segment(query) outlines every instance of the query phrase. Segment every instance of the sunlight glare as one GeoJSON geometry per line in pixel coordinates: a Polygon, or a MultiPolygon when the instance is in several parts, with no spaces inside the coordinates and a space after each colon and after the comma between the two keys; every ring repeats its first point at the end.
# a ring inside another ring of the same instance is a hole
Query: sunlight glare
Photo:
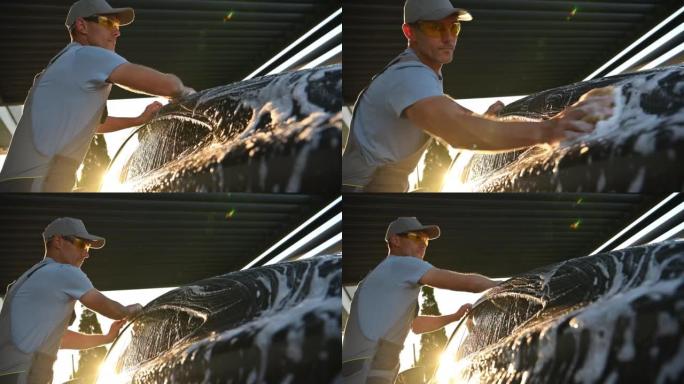
{"type": "Polygon", "coordinates": [[[112,161],[103,180],[102,186],[100,188],[100,192],[132,192],[132,187],[124,183],[120,182],[119,177],[127,163],[139,145],[137,130],[130,133],[129,137],[116,157],[112,159],[112,161]]]}
{"type": "Polygon", "coordinates": [[[131,376],[129,372],[124,372],[117,374],[115,371],[114,363],[112,359],[110,359],[101,365],[99,371],[98,378],[96,384],[112,384],[125,383],[130,382],[131,376]]]}
{"type": "Polygon", "coordinates": [[[442,190],[442,192],[472,192],[472,186],[464,180],[463,175],[475,152],[466,150],[460,150],[457,155],[458,156],[450,168],[447,172],[442,190]]]}
{"type": "Polygon", "coordinates": [[[101,192],[132,192],[130,185],[123,183],[119,182],[119,172],[113,169],[109,169],[103,179],[102,185],[100,189],[101,192]]]}
{"type": "MultiPolygon", "coordinates": [[[[440,357],[440,362],[436,373],[432,381],[436,384],[448,384],[461,383],[463,378],[461,373],[470,363],[469,359],[465,358],[457,361],[451,359],[447,353],[443,353],[440,357]]],[[[477,383],[479,380],[472,381],[473,378],[467,382],[477,383]]]]}

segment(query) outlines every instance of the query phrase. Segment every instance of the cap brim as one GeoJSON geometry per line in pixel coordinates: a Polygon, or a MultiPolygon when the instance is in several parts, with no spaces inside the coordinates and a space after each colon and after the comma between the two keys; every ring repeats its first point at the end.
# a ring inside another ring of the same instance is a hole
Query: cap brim
{"type": "Polygon", "coordinates": [[[135,14],[133,8],[128,7],[124,8],[114,8],[105,14],[117,15],[119,19],[120,26],[128,25],[132,23],[135,17],[135,14]]]}
{"type": "Polygon", "coordinates": [[[429,226],[424,226],[418,230],[418,231],[426,233],[429,237],[430,240],[438,239],[441,233],[440,228],[436,225],[427,225],[429,226]]]}
{"type": "Polygon", "coordinates": [[[92,248],[96,249],[100,249],[104,247],[105,243],[105,239],[101,237],[88,234],[89,235],[79,235],[79,237],[83,239],[88,240],[92,248]]]}
{"type": "Polygon", "coordinates": [[[458,14],[457,21],[472,21],[473,19],[471,14],[467,11],[463,9],[457,8],[450,8],[445,9],[437,10],[425,16],[423,20],[440,20],[454,14],[458,14]]]}

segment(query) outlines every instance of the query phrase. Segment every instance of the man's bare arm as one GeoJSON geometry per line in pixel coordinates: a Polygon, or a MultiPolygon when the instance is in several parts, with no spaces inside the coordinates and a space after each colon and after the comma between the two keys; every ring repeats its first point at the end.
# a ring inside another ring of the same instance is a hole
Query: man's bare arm
{"type": "Polygon", "coordinates": [[[432,268],[423,275],[419,281],[420,284],[427,285],[438,288],[447,289],[457,291],[480,292],[498,285],[497,282],[479,274],[466,274],[438,268],[432,268]]]}
{"type": "Polygon", "coordinates": [[[108,133],[135,126],[143,125],[152,119],[162,107],[161,103],[154,101],[148,105],[142,113],[137,117],[118,117],[108,116],[105,122],[97,128],[97,133],[108,133]]]}
{"type": "Polygon", "coordinates": [[[494,152],[521,148],[540,143],[559,141],[564,138],[564,133],[553,120],[538,122],[503,122],[464,112],[462,108],[450,98],[446,96],[434,96],[419,101],[405,109],[404,114],[415,125],[428,132],[441,138],[455,148],[494,152]]]}
{"type": "Polygon", "coordinates": [[[108,298],[95,288],[93,288],[80,297],[79,301],[88,308],[106,317],[117,320],[133,316],[143,308],[138,304],[126,306],[108,298]]]}
{"type": "Polygon", "coordinates": [[[115,68],[109,76],[108,81],[134,92],[171,98],[177,98],[183,96],[187,93],[194,93],[194,90],[185,86],[179,78],[173,74],[163,73],[151,68],[137,64],[129,63],[125,63],[115,68]]]}
{"type": "Polygon", "coordinates": [[[499,121],[493,115],[503,107],[502,103],[493,104],[484,116],[480,116],[468,113],[452,99],[444,95],[431,97],[418,101],[404,110],[404,115],[417,126],[426,131],[441,138],[455,148],[494,152],[521,148],[540,143],[552,143],[586,134],[593,130],[597,121],[609,117],[613,112],[612,108],[614,103],[611,89],[607,87],[589,91],[575,103],[548,120],[539,122],[499,121]]]}
{"type": "Polygon", "coordinates": [[[60,349],[87,349],[110,343],[114,340],[109,339],[108,335],[92,335],[75,332],[67,329],[61,340],[60,349]]]}
{"type": "Polygon", "coordinates": [[[105,133],[114,132],[119,130],[128,128],[140,125],[142,125],[141,120],[137,117],[116,117],[108,116],[104,124],[99,125],[96,131],[98,133],[105,133]]]}
{"type": "Polygon", "coordinates": [[[417,316],[413,321],[411,327],[413,333],[418,334],[436,331],[442,328],[448,324],[460,320],[471,308],[471,304],[466,304],[461,306],[458,311],[452,314],[439,316],[417,316]]]}
{"type": "Polygon", "coordinates": [[[450,323],[456,321],[461,318],[455,318],[452,313],[451,315],[435,316],[417,316],[413,321],[411,327],[412,333],[419,334],[431,332],[438,330],[450,323]]]}
{"type": "Polygon", "coordinates": [[[111,324],[108,334],[84,334],[72,331],[67,329],[61,340],[60,348],[65,349],[87,349],[110,343],[114,341],[118,335],[119,331],[126,321],[124,320],[118,320],[111,324]]]}

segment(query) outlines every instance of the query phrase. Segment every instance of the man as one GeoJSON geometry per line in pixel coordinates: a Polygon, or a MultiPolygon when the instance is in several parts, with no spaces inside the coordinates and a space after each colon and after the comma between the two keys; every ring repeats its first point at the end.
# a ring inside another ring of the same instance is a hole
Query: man
{"type": "Polygon", "coordinates": [[[357,289],[352,301],[350,313],[345,329],[342,355],[343,365],[342,369],[343,383],[348,384],[357,383],[390,384],[394,382],[399,368],[399,356],[409,329],[416,333],[432,332],[462,318],[470,308],[469,304],[463,305],[455,313],[442,316],[418,316],[418,295],[423,285],[458,291],[481,292],[496,285],[495,281],[477,274],[464,274],[437,268],[423,260],[428,242],[439,237],[440,229],[435,225],[424,226],[414,217],[400,217],[389,224],[385,237],[388,247],[388,256],[366,276],[357,289]]]}
{"type": "Polygon", "coordinates": [[[44,259],[23,274],[8,288],[0,314],[0,383],[39,384],[52,382],[52,366],[56,358],[58,348],[75,349],[86,349],[113,342],[126,319],[130,319],[143,309],[140,303],[126,306],[108,298],[95,289],[85,273],[80,269],[85,259],[89,257],[89,248],[100,249],[105,245],[105,239],[88,233],[82,220],[66,217],[53,220],[43,231],[43,238],[46,249],[44,259]],[[109,318],[120,320],[113,323],[107,335],[88,335],[66,330],[71,318],[75,318],[74,307],[76,299],[83,305],[109,318]]]}
{"type": "Polygon", "coordinates": [[[408,48],[375,77],[367,88],[361,92],[355,104],[348,143],[343,156],[343,191],[404,192],[408,190],[408,176],[413,170],[433,137],[440,138],[455,148],[485,151],[497,151],[510,150],[540,143],[553,143],[592,131],[597,120],[612,113],[610,96],[588,97],[549,120],[540,122],[497,121],[494,115],[504,107],[501,102],[494,103],[483,116],[474,114],[443,93],[441,68],[452,61],[453,53],[461,26],[460,22],[473,20],[466,10],[453,7],[449,0],[405,0],[403,32],[408,42],[408,48]]]}
{"type": "Polygon", "coordinates": [[[76,171],[84,159],[94,134],[110,132],[147,123],[162,106],[157,102],[149,104],[141,115],[135,118],[112,117],[107,115],[106,102],[113,83],[136,92],[176,99],[195,92],[192,88],[186,87],[178,77],[129,62],[114,52],[117,40],[120,35],[119,27],[130,24],[134,18],[133,8],[113,8],[104,0],[80,0],[73,4],[69,10],[65,23],[71,37],[71,42],[51,60],[43,71],[37,75],[25,101],[24,111],[11,142],[0,176],[0,192],[66,192],[71,191],[74,185],[76,171]]]}

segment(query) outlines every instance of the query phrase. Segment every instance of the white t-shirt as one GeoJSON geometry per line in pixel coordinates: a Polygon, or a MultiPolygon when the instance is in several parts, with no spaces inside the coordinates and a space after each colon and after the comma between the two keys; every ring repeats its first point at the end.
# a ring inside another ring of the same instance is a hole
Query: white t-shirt
{"type": "Polygon", "coordinates": [[[368,274],[360,284],[354,296],[343,342],[343,360],[345,361],[361,357],[368,357],[373,351],[371,343],[383,338],[397,344],[403,344],[410,328],[411,322],[415,318],[418,295],[422,286],[419,281],[425,273],[434,267],[429,263],[419,258],[407,256],[394,256],[390,255],[368,274]]]}
{"type": "Polygon", "coordinates": [[[23,352],[32,353],[45,341],[59,323],[73,311],[75,303],[82,295],[94,287],[92,283],[81,269],[71,265],[59,263],[47,257],[50,262],[33,273],[17,290],[10,306],[12,342],[23,352]]]}
{"type": "Polygon", "coordinates": [[[390,255],[365,277],[362,285],[357,292],[359,303],[359,318],[362,330],[366,337],[372,340],[376,340],[386,334],[387,330],[391,329],[393,324],[402,321],[401,316],[405,313],[406,309],[416,304],[422,286],[419,282],[420,278],[433,267],[430,263],[415,257],[405,256],[394,256],[390,255]]]}
{"type": "Polygon", "coordinates": [[[355,107],[353,124],[350,139],[355,145],[348,146],[343,157],[343,184],[364,186],[368,184],[376,168],[405,159],[420,150],[430,138],[428,134],[408,120],[403,114],[406,108],[425,98],[443,95],[443,87],[442,78],[419,60],[412,49],[408,48],[400,57],[404,56],[399,63],[391,66],[372,81],[355,107]]]}
{"type": "Polygon", "coordinates": [[[9,150],[0,175],[0,180],[21,177],[43,177],[47,174],[50,159],[57,154],[81,162],[85,156],[93,136],[100,122],[111,88],[111,83],[106,82],[113,70],[128,61],[111,50],[93,46],[83,46],[78,43],[70,43],[62,54],[53,63],[48,65],[45,71],[31,89],[27,98],[23,113],[11,142],[9,150]]]}

